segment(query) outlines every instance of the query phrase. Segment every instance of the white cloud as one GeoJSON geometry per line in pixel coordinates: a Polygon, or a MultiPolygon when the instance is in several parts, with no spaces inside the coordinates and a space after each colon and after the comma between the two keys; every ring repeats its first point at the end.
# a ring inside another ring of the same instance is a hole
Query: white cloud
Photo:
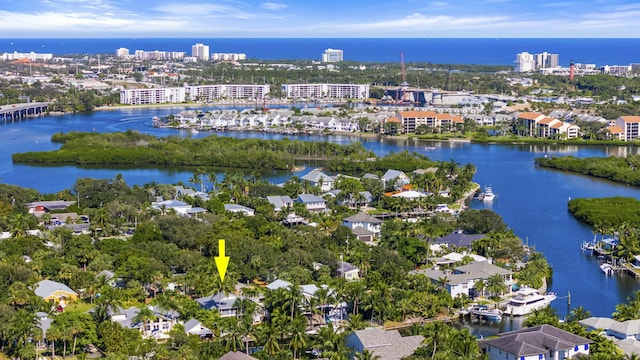
{"type": "Polygon", "coordinates": [[[260,5],[260,7],[263,9],[274,11],[277,10],[281,10],[287,8],[287,5],[282,3],[266,2],[265,2],[260,5]]]}

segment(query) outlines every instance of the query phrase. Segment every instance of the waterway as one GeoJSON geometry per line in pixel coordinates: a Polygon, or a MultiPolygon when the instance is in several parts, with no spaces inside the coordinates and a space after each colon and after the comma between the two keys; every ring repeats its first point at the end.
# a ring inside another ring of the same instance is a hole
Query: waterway
{"type": "MultiPolygon", "coordinates": [[[[590,228],[576,221],[567,211],[567,202],[570,198],[622,196],[640,197],[640,189],[582,176],[535,167],[534,160],[537,156],[570,155],[581,157],[616,155],[625,155],[627,151],[637,152],[636,148],[614,147],[587,147],[540,145],[490,145],[463,143],[438,143],[413,140],[367,139],[349,136],[330,136],[320,137],[300,136],[304,140],[328,140],[343,144],[360,141],[369,149],[380,155],[407,149],[423,153],[433,159],[447,161],[452,159],[461,164],[472,163],[478,168],[474,181],[482,185],[491,185],[497,197],[493,204],[471,203],[472,208],[490,208],[500,214],[513,231],[531,246],[544,253],[555,272],[549,290],[558,293],[558,299],[552,304],[561,316],[568,313],[567,294],[571,294],[571,308],[583,306],[596,316],[610,316],[618,303],[624,302],[631,293],[640,288],[640,282],[628,276],[605,277],[600,270],[596,259],[580,252],[580,242],[594,238],[590,228]],[[426,145],[437,146],[435,151],[424,151],[426,145]]],[[[189,134],[172,129],[159,129],[151,127],[151,118],[175,113],[183,108],[156,108],[106,111],[83,114],[46,117],[14,123],[0,124],[0,182],[37,189],[45,194],[71,188],[78,177],[111,178],[120,173],[129,185],[140,185],[153,181],[164,183],[188,182],[193,170],[185,169],[82,168],[73,166],[43,167],[12,164],[11,155],[16,152],[37,151],[56,149],[59,145],[51,143],[50,136],[57,132],[80,131],[108,132],[134,130],[159,136],[176,135],[202,137],[208,133],[189,134]]],[[[255,133],[228,133],[223,136],[252,137],[275,139],[285,137],[281,135],[255,133]]],[[[284,181],[291,174],[274,173],[266,175],[274,182],[284,181]]]]}

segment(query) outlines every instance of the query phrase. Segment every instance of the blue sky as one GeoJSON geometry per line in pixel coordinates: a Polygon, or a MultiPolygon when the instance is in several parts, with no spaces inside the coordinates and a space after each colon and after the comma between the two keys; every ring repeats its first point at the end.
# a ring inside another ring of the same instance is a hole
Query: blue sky
{"type": "Polygon", "coordinates": [[[0,0],[0,38],[106,37],[386,37],[566,37],[640,37],[640,2],[624,0],[553,1],[545,0],[367,0],[218,0],[214,1],[144,0],[0,0]]]}

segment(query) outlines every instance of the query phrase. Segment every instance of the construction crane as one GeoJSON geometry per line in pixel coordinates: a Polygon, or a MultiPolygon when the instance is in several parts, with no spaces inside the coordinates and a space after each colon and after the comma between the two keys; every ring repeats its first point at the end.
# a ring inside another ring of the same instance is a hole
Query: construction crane
{"type": "Polygon", "coordinates": [[[401,61],[401,70],[402,82],[400,85],[402,93],[401,101],[405,101],[406,99],[406,91],[408,90],[409,84],[406,80],[406,76],[404,58],[404,53],[402,52],[400,53],[401,61]]]}

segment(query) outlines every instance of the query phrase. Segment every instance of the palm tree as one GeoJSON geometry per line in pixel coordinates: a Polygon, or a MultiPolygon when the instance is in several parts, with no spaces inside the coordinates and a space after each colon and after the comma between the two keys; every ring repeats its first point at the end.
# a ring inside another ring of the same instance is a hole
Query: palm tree
{"type": "Polygon", "coordinates": [[[288,331],[290,335],[289,343],[289,347],[293,350],[293,358],[296,359],[298,353],[302,350],[306,348],[307,342],[306,326],[307,324],[306,318],[303,316],[299,316],[289,324],[288,331]]]}
{"type": "Polygon", "coordinates": [[[572,322],[577,322],[588,318],[591,317],[591,313],[587,310],[582,307],[583,306],[579,306],[573,309],[572,309],[568,317],[567,316],[567,321],[572,322]]]}
{"type": "Polygon", "coordinates": [[[96,305],[94,314],[99,322],[104,321],[108,319],[110,315],[110,311],[118,311],[123,305],[124,301],[121,292],[115,288],[109,287],[102,288],[100,295],[96,300],[96,305]]]}
{"type": "Polygon", "coordinates": [[[503,276],[497,273],[492,275],[487,279],[487,283],[486,288],[493,296],[497,298],[503,295],[506,290],[507,290],[507,286],[505,285],[505,281],[503,276]]]}
{"type": "Polygon", "coordinates": [[[148,331],[150,330],[150,326],[148,326],[148,323],[152,322],[156,319],[156,315],[154,313],[150,308],[145,306],[141,308],[134,318],[132,319],[134,323],[141,323],[142,332],[144,336],[148,335],[148,331]]]}

